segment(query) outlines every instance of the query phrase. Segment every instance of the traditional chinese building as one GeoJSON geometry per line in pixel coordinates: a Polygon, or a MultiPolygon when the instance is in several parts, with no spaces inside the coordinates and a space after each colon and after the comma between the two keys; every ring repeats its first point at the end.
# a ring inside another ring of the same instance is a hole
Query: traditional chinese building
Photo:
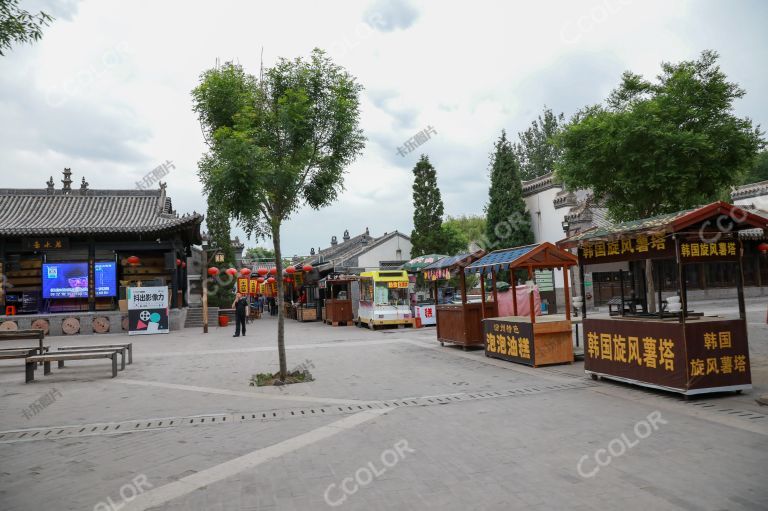
{"type": "Polygon", "coordinates": [[[61,189],[55,187],[52,177],[42,189],[0,189],[0,279],[2,283],[0,290],[0,329],[40,327],[54,335],[62,333],[121,332],[124,328],[124,311],[120,310],[127,286],[168,286],[170,292],[171,328],[177,328],[182,324],[186,303],[186,260],[192,245],[201,243],[200,227],[203,217],[197,213],[178,215],[162,182],[156,190],[92,190],[84,178],[78,187],[72,187],[71,170],[64,169],[61,189]]]}
{"type": "Polygon", "coordinates": [[[340,242],[336,236],[332,236],[329,247],[324,249],[310,250],[310,256],[304,259],[297,258],[295,262],[314,266],[322,274],[331,272],[348,273],[358,273],[365,271],[392,268],[398,268],[411,258],[411,238],[397,231],[389,232],[377,237],[371,235],[367,227],[364,233],[351,237],[348,230],[345,230],[340,242]]]}

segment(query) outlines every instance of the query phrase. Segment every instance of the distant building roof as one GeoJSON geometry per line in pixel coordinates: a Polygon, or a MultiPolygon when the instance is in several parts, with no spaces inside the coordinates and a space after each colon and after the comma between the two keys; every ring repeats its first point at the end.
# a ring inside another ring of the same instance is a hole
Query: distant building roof
{"type": "Polygon", "coordinates": [[[317,253],[305,259],[301,264],[309,263],[321,269],[340,267],[356,267],[359,256],[369,251],[387,241],[397,236],[410,240],[410,237],[397,231],[390,232],[376,238],[371,236],[367,228],[364,233],[350,238],[346,231],[342,242],[337,242],[334,244],[336,237],[332,238],[332,243],[330,247],[324,249],[320,249],[317,253]]]}
{"type": "Polygon", "coordinates": [[[747,199],[764,195],[768,195],[768,180],[744,185],[734,188],[731,192],[731,200],[747,199]]]}
{"type": "MultiPolygon", "coordinates": [[[[204,217],[197,213],[187,214],[180,216],[172,209],[171,199],[166,196],[165,183],[157,190],[90,190],[84,179],[80,189],[71,189],[66,183],[64,189],[53,189],[51,180],[47,189],[0,189],[0,236],[11,237],[36,236],[64,236],[81,235],[99,237],[126,235],[160,235],[182,231],[189,242],[200,242],[200,225],[204,217]]],[[[67,181],[69,174],[65,173],[67,181]]]]}

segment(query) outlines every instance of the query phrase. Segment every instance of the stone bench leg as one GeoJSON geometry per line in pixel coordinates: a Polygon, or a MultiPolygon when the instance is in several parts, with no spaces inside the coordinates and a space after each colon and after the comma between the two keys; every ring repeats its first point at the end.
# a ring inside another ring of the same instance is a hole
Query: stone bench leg
{"type": "Polygon", "coordinates": [[[58,368],[64,368],[64,360],[59,360],[58,363],[58,368]]]}
{"type": "Polygon", "coordinates": [[[128,350],[128,354],[129,358],[128,360],[128,364],[132,364],[133,363],[132,356],[132,344],[129,344],[127,348],[128,350]]]}
{"type": "Polygon", "coordinates": [[[51,367],[50,361],[44,361],[44,375],[47,375],[51,374],[51,367]]]}
{"type": "Polygon", "coordinates": [[[26,374],[25,383],[28,383],[34,380],[34,374],[37,364],[36,362],[26,362],[25,366],[25,370],[26,374]]]}
{"type": "Polygon", "coordinates": [[[126,362],[126,349],[124,349],[120,351],[121,359],[121,366],[120,370],[125,370],[126,362]]]}
{"type": "Polygon", "coordinates": [[[111,356],[112,366],[112,376],[113,378],[117,376],[117,370],[118,372],[117,363],[117,352],[113,352],[111,356]]]}

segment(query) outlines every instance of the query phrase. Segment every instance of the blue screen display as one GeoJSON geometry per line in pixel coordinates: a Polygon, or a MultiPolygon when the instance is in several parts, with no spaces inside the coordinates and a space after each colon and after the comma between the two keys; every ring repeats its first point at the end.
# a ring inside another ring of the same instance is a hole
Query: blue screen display
{"type": "Polygon", "coordinates": [[[95,280],[95,297],[109,297],[116,296],[117,292],[116,279],[116,261],[110,261],[108,262],[96,262],[94,266],[95,280]]]}
{"type": "MultiPolygon", "coordinates": [[[[42,273],[43,298],[49,299],[62,298],[88,298],[88,263],[84,262],[76,263],[49,263],[43,264],[42,273]]],[[[116,264],[113,260],[108,262],[96,262],[94,266],[95,292],[96,297],[107,297],[116,295],[116,264]]]]}

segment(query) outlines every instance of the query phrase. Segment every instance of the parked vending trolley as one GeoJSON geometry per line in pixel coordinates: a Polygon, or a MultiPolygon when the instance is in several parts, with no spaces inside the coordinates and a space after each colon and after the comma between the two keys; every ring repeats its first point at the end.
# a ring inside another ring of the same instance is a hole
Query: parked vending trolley
{"type": "MultiPolygon", "coordinates": [[[[484,250],[473,253],[467,253],[444,258],[423,268],[422,272],[426,281],[433,284],[436,318],[436,333],[438,341],[443,345],[447,343],[460,345],[465,349],[470,346],[484,346],[484,340],[482,330],[482,322],[483,314],[480,309],[483,303],[469,303],[467,299],[466,281],[464,271],[467,266],[484,255],[484,250]],[[440,303],[438,290],[440,284],[454,277],[458,277],[461,285],[461,303],[440,303]]],[[[495,316],[495,303],[490,303],[485,306],[493,308],[487,315],[495,316]]]]}
{"type": "Polygon", "coordinates": [[[351,287],[356,278],[352,278],[345,276],[336,278],[326,278],[321,283],[325,288],[325,297],[324,307],[325,311],[324,322],[334,326],[348,326],[353,324],[354,320],[351,287]]]}
{"type": "MultiPolygon", "coordinates": [[[[568,269],[578,263],[576,257],[548,242],[494,251],[466,267],[465,273],[480,273],[482,285],[489,274],[493,285],[493,301],[499,304],[496,277],[498,271],[506,271],[513,275],[522,270],[527,271],[528,282],[527,304],[520,304],[516,285],[512,293],[513,303],[512,316],[482,318],[486,356],[534,366],[573,362],[572,329],[568,280],[568,269]],[[565,301],[564,314],[538,316],[535,301],[534,271],[542,269],[560,269],[563,273],[565,301]],[[521,314],[524,308],[528,311],[527,315],[521,314]]],[[[484,288],[480,295],[485,305],[485,293],[484,288]]]]}
{"type": "Polygon", "coordinates": [[[768,229],[768,220],[738,207],[721,201],[699,208],[616,225],[611,228],[598,228],[578,234],[560,242],[562,248],[578,248],[581,275],[591,265],[606,263],[621,263],[629,273],[632,292],[630,297],[622,296],[617,315],[586,317],[586,302],[582,307],[585,337],[585,371],[595,379],[602,377],[689,395],[727,391],[740,391],[751,388],[751,381],[743,284],[742,256],[744,248],[737,232],[746,229],[768,229]],[[687,282],[714,263],[719,267],[730,266],[734,271],[737,290],[738,317],[708,316],[688,309],[687,282]],[[659,312],[649,313],[645,267],[648,260],[655,283],[659,312]],[[672,285],[675,294],[661,292],[672,285]]]}
{"type": "Polygon", "coordinates": [[[410,308],[409,289],[409,280],[407,272],[403,270],[393,270],[389,271],[374,271],[360,273],[360,298],[358,310],[358,324],[367,326],[371,329],[381,326],[413,326],[414,322],[410,308]]]}

